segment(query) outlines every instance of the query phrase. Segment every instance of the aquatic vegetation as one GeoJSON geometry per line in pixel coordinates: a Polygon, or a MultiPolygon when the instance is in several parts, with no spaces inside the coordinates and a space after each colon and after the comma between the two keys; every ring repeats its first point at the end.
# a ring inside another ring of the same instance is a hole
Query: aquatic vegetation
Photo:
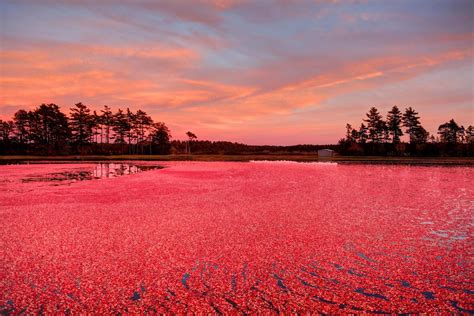
{"type": "Polygon", "coordinates": [[[52,187],[48,182],[21,180],[32,175],[51,174],[94,168],[94,164],[20,165],[0,166],[0,212],[2,227],[0,234],[0,308],[3,312],[20,313],[94,312],[99,313],[188,312],[229,313],[314,311],[327,313],[396,312],[472,312],[472,216],[474,209],[473,167],[428,167],[283,163],[165,162],[166,167],[121,177],[76,182],[52,187]]]}

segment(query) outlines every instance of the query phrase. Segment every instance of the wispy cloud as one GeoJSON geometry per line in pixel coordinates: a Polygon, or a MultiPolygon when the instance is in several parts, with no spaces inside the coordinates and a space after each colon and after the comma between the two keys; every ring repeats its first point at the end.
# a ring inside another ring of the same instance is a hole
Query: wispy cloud
{"type": "Polygon", "coordinates": [[[1,2],[0,117],[8,117],[19,107],[32,107],[44,102],[54,102],[67,108],[79,100],[96,108],[106,104],[114,106],[143,108],[161,120],[167,120],[177,137],[190,128],[203,137],[257,143],[337,142],[346,123],[355,121],[354,116],[361,117],[370,105],[385,107],[403,102],[423,110],[428,129],[434,133],[438,120],[458,115],[461,124],[471,124],[474,99],[471,77],[466,75],[473,68],[473,1],[333,1],[327,0],[289,1],[241,1],[237,0],[167,1],[110,1],[64,0],[10,1],[1,2]],[[443,75],[442,93],[436,93],[443,75]]]}

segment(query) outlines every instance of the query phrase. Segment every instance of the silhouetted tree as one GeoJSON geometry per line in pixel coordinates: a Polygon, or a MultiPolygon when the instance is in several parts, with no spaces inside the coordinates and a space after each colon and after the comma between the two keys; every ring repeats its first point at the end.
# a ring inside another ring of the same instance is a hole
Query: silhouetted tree
{"type": "Polygon", "coordinates": [[[450,121],[443,124],[439,126],[438,131],[439,136],[440,134],[441,141],[447,143],[451,144],[455,144],[462,141],[463,136],[464,132],[464,128],[463,126],[459,126],[454,120],[455,119],[451,119],[450,121]]]}
{"type": "Polygon", "coordinates": [[[12,140],[13,133],[14,127],[14,122],[10,120],[11,121],[4,121],[0,120],[0,133],[1,141],[5,144],[9,144],[12,140]]]}
{"type": "Polygon", "coordinates": [[[171,135],[170,131],[166,125],[162,122],[152,123],[151,142],[153,146],[153,152],[160,154],[170,154],[171,145],[170,143],[171,135]]]}
{"type": "Polygon", "coordinates": [[[70,131],[68,121],[66,115],[60,111],[59,105],[51,104],[43,104],[33,111],[28,113],[28,117],[30,130],[30,139],[36,144],[42,145],[46,148],[54,148],[58,149],[59,147],[67,142],[70,136],[70,131]]]}
{"type": "MultiPolygon", "coordinates": [[[[94,143],[98,143],[98,136],[102,134],[102,129],[101,116],[97,114],[98,113],[94,110],[91,116],[91,125],[93,140],[94,143]]],[[[101,138],[101,143],[102,141],[102,136],[101,138]]]]}
{"type": "Polygon", "coordinates": [[[93,117],[90,112],[90,109],[85,105],[81,103],[76,103],[75,107],[71,108],[70,117],[70,126],[72,133],[72,140],[74,144],[80,145],[89,143],[93,134],[92,129],[94,125],[93,121],[93,117]]]}
{"type": "Polygon", "coordinates": [[[120,109],[118,109],[118,110],[114,115],[113,124],[113,128],[112,128],[115,134],[115,143],[125,144],[125,139],[129,132],[131,128],[129,120],[126,114],[120,109]]]}
{"type": "Polygon", "coordinates": [[[151,117],[145,112],[141,110],[139,110],[134,114],[133,121],[133,129],[137,139],[137,145],[139,145],[141,149],[141,153],[143,153],[143,142],[145,141],[147,133],[153,123],[153,121],[151,117]]]}
{"type": "Polygon", "coordinates": [[[347,123],[346,126],[346,141],[351,143],[356,141],[354,137],[353,138],[354,134],[353,133],[354,131],[351,125],[352,124],[347,123]]]}
{"type": "Polygon", "coordinates": [[[111,143],[110,142],[110,135],[111,129],[113,125],[114,120],[114,116],[110,108],[106,105],[104,105],[104,110],[101,110],[102,113],[101,118],[101,122],[103,125],[105,129],[105,139],[107,144],[111,143]]]}
{"type": "Polygon", "coordinates": [[[382,119],[382,117],[379,113],[377,109],[373,106],[366,115],[367,119],[363,120],[367,123],[368,133],[368,137],[371,141],[373,143],[378,143],[382,142],[384,135],[385,123],[382,119]]]}
{"type": "Polygon", "coordinates": [[[193,133],[189,131],[185,133],[188,137],[188,151],[187,149],[188,154],[191,154],[191,144],[193,140],[197,139],[197,136],[193,133]]]}
{"type": "Polygon", "coordinates": [[[392,143],[396,144],[400,142],[400,138],[403,134],[403,133],[401,129],[402,119],[402,114],[401,112],[397,106],[393,106],[391,110],[391,111],[388,112],[387,121],[387,129],[392,138],[392,143]]]}
{"type": "Polygon", "coordinates": [[[29,125],[29,116],[27,111],[22,109],[19,109],[14,115],[13,120],[15,127],[15,133],[17,136],[20,144],[23,145],[28,141],[29,125]]]}
{"type": "Polygon", "coordinates": [[[474,144],[474,127],[471,125],[470,125],[466,128],[465,133],[466,133],[465,142],[468,144],[474,144]]]}
{"type": "Polygon", "coordinates": [[[359,143],[364,144],[367,142],[368,136],[368,130],[364,123],[361,123],[358,133],[359,137],[359,143]]]}
{"type": "Polygon", "coordinates": [[[413,144],[422,143],[426,142],[429,135],[425,129],[421,125],[419,119],[418,113],[411,107],[405,108],[405,112],[402,117],[403,125],[406,129],[406,133],[409,135],[410,143],[413,144]]]}

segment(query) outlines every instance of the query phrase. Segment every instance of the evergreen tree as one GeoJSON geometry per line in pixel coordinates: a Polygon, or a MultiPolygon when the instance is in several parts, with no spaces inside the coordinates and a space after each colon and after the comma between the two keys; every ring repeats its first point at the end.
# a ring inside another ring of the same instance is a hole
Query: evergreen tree
{"type": "Polygon", "coordinates": [[[402,119],[402,114],[398,107],[393,105],[392,110],[388,112],[387,121],[387,128],[392,138],[392,143],[396,144],[400,142],[400,138],[403,134],[403,133],[401,129],[402,119]]]}
{"type": "Polygon", "coordinates": [[[42,104],[33,111],[28,113],[30,132],[30,138],[35,144],[44,145],[48,148],[54,148],[58,149],[60,145],[64,145],[69,139],[70,135],[70,130],[66,115],[60,111],[59,105],[51,104],[42,104]]]}
{"type": "Polygon", "coordinates": [[[136,124],[135,120],[135,116],[133,112],[132,113],[128,107],[127,110],[126,115],[127,123],[128,127],[126,131],[126,135],[128,140],[129,149],[129,153],[132,154],[132,149],[131,145],[132,145],[134,139],[136,139],[134,132],[134,127],[136,124]]]}
{"type": "MultiPolygon", "coordinates": [[[[97,114],[98,113],[94,110],[92,115],[91,116],[91,125],[93,140],[93,142],[98,143],[98,136],[102,134],[102,127],[101,116],[97,114]]],[[[101,143],[102,141],[102,136],[101,138],[101,143]]]]}
{"type": "Polygon", "coordinates": [[[355,142],[355,139],[353,137],[353,131],[354,131],[351,125],[352,124],[347,123],[346,126],[346,138],[345,140],[350,143],[355,142]]]}
{"type": "Polygon", "coordinates": [[[466,129],[466,135],[465,142],[469,144],[473,144],[474,142],[474,127],[471,125],[469,125],[466,129]]]}
{"type": "Polygon", "coordinates": [[[137,149],[140,149],[140,153],[143,154],[144,149],[143,144],[146,138],[148,132],[153,122],[152,118],[145,112],[141,110],[138,110],[134,115],[134,122],[133,126],[134,132],[136,136],[137,142],[137,149]]]}
{"type": "Polygon", "coordinates": [[[115,143],[125,144],[125,140],[131,127],[130,126],[129,121],[126,114],[121,109],[117,109],[119,110],[114,114],[113,121],[113,126],[112,128],[115,134],[115,143]]]}
{"type": "Polygon", "coordinates": [[[190,154],[191,154],[191,144],[193,140],[197,139],[197,136],[193,133],[189,131],[187,132],[186,133],[186,134],[188,138],[187,146],[188,144],[187,153],[190,154]]]}
{"type": "Polygon", "coordinates": [[[135,133],[137,136],[137,142],[141,142],[145,140],[147,131],[153,123],[153,121],[151,117],[145,112],[141,110],[139,110],[135,113],[134,118],[134,127],[135,133]]]}
{"type": "Polygon", "coordinates": [[[368,130],[364,123],[361,123],[358,133],[359,137],[359,143],[364,144],[367,142],[368,136],[368,130]]]}
{"type": "Polygon", "coordinates": [[[0,137],[1,141],[5,144],[9,144],[12,140],[14,128],[14,122],[10,120],[11,121],[4,121],[0,120],[0,137]]]}
{"type": "Polygon", "coordinates": [[[438,130],[438,134],[440,134],[441,141],[446,143],[455,144],[462,141],[463,136],[464,132],[464,128],[463,126],[459,126],[454,120],[455,119],[451,119],[450,121],[443,124],[439,126],[438,130]]]}
{"type": "Polygon", "coordinates": [[[104,110],[101,110],[102,114],[101,115],[101,121],[103,125],[105,128],[105,140],[108,145],[110,142],[110,135],[114,120],[114,116],[110,108],[106,105],[104,105],[104,110]]]}
{"type": "Polygon", "coordinates": [[[405,112],[402,117],[403,126],[406,128],[406,132],[409,136],[411,144],[422,143],[426,142],[428,135],[427,131],[421,126],[419,119],[418,113],[411,107],[405,108],[405,112]]]}
{"type": "Polygon", "coordinates": [[[170,131],[166,125],[162,122],[152,123],[151,141],[153,145],[154,151],[159,154],[169,154],[171,147],[170,141],[171,137],[170,131]]]}
{"type": "Polygon", "coordinates": [[[382,117],[379,113],[377,109],[373,106],[366,115],[367,119],[363,120],[367,123],[368,133],[368,138],[374,143],[379,143],[383,141],[384,137],[384,127],[385,123],[382,119],[382,117]]]}
{"type": "Polygon", "coordinates": [[[29,116],[27,111],[22,109],[19,109],[14,115],[13,120],[15,127],[15,132],[18,138],[20,144],[22,145],[28,142],[29,124],[29,116]]]}
{"type": "Polygon", "coordinates": [[[81,103],[76,103],[75,107],[71,108],[70,117],[70,125],[72,133],[72,140],[74,143],[79,145],[89,143],[93,134],[92,129],[94,125],[93,121],[93,117],[90,112],[90,109],[85,105],[81,103]]]}

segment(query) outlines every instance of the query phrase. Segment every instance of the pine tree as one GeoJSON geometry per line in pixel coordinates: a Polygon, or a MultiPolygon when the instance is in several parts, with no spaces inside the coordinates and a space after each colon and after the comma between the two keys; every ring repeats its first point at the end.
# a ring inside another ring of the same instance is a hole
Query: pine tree
{"type": "Polygon", "coordinates": [[[455,119],[451,119],[450,121],[443,124],[439,126],[438,130],[438,134],[440,134],[441,141],[446,143],[455,144],[459,142],[462,142],[462,138],[464,133],[464,128],[463,126],[459,126],[454,120],[455,119]]]}
{"type": "Polygon", "coordinates": [[[42,104],[33,111],[27,114],[28,120],[30,139],[36,144],[43,145],[48,148],[58,148],[69,140],[70,134],[69,126],[66,115],[60,111],[59,105],[51,104],[42,104]]]}
{"type": "Polygon", "coordinates": [[[191,154],[191,144],[193,140],[197,139],[197,136],[193,133],[189,131],[185,133],[188,137],[188,141],[187,145],[188,143],[187,153],[190,154],[191,154]]]}
{"type": "Polygon", "coordinates": [[[469,125],[466,129],[466,137],[465,142],[469,144],[473,144],[474,142],[474,127],[471,125],[469,125]]]}
{"type": "Polygon", "coordinates": [[[402,117],[403,126],[406,128],[406,132],[409,136],[411,144],[423,143],[427,141],[428,135],[427,131],[420,124],[418,113],[411,107],[405,108],[405,112],[402,117]]]}
{"type": "Polygon", "coordinates": [[[392,110],[388,112],[387,119],[387,128],[392,138],[392,143],[396,144],[400,142],[400,138],[403,134],[402,129],[401,131],[402,118],[402,114],[398,107],[393,105],[392,110]]]}
{"type": "Polygon", "coordinates": [[[368,131],[366,126],[362,123],[361,124],[358,131],[359,139],[359,143],[364,144],[367,142],[368,136],[368,131]]]}
{"type": "Polygon", "coordinates": [[[384,135],[384,127],[385,123],[382,119],[382,117],[379,113],[377,109],[373,106],[366,115],[367,119],[363,120],[367,123],[368,133],[368,138],[374,143],[379,143],[383,141],[384,135]]]}
{"type": "Polygon", "coordinates": [[[350,143],[355,142],[355,141],[353,137],[353,129],[351,125],[352,124],[347,123],[346,126],[346,138],[345,140],[350,143]]]}
{"type": "Polygon", "coordinates": [[[159,154],[169,154],[171,147],[170,141],[171,137],[170,131],[166,125],[162,122],[152,123],[151,141],[153,145],[154,151],[159,154]]]}
{"type": "Polygon", "coordinates": [[[72,139],[75,144],[79,145],[89,143],[93,134],[92,129],[93,125],[93,117],[90,113],[90,109],[85,105],[80,102],[80,103],[75,104],[75,107],[71,108],[70,117],[70,125],[72,133],[72,139]]]}
{"type": "Polygon", "coordinates": [[[117,109],[119,110],[114,114],[113,121],[113,126],[112,128],[115,134],[115,143],[117,143],[124,144],[125,142],[126,137],[131,127],[130,126],[129,121],[125,113],[121,109],[117,109]]]}
{"type": "Polygon", "coordinates": [[[29,118],[28,113],[26,110],[20,109],[14,115],[13,120],[15,127],[15,132],[18,137],[19,143],[22,145],[28,142],[29,126],[29,118]]]}
{"type": "Polygon", "coordinates": [[[101,117],[101,121],[105,128],[105,139],[107,144],[111,143],[110,142],[110,132],[112,125],[113,127],[114,116],[110,108],[106,105],[104,105],[104,110],[101,110],[102,114],[101,117]]]}
{"type": "Polygon", "coordinates": [[[4,121],[0,120],[0,140],[5,144],[11,143],[13,134],[14,128],[14,122],[10,120],[11,121],[4,121]]]}

